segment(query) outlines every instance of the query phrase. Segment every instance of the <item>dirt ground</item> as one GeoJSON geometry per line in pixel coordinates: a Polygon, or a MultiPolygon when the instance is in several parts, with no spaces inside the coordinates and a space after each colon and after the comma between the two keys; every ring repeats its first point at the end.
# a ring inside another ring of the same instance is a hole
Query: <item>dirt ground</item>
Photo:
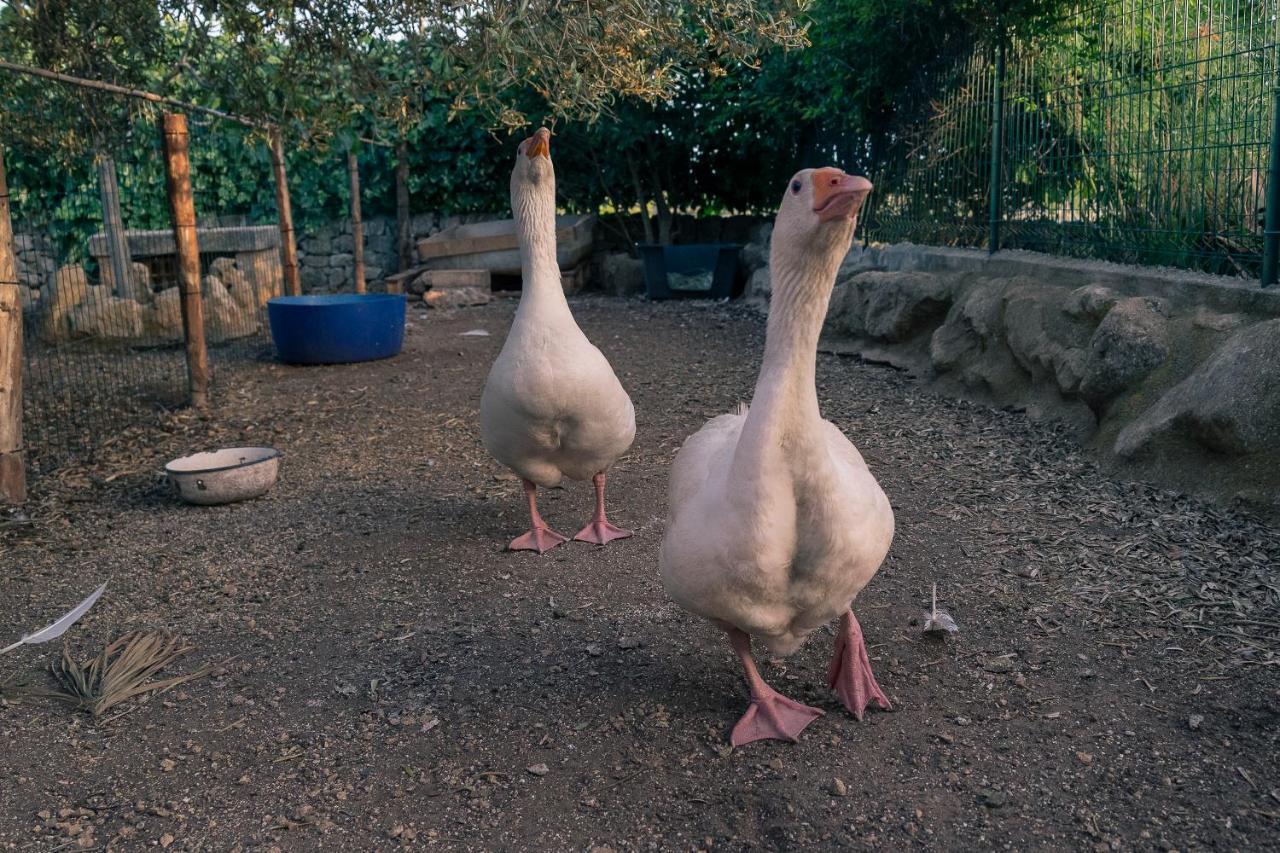
{"type": "MultiPolygon", "coordinates": [[[[0,570],[0,646],[53,618],[108,577],[110,590],[67,639],[81,657],[130,627],[167,627],[198,647],[175,671],[223,663],[217,674],[94,718],[44,699],[14,698],[17,683],[41,680],[58,643],[0,657],[0,681],[11,696],[0,708],[0,849],[391,849],[401,846],[465,850],[1032,849],[1140,850],[1279,849],[1280,530],[1237,512],[1106,477],[1059,431],[1013,414],[934,396],[893,370],[831,355],[818,357],[823,411],[857,443],[894,505],[899,531],[887,562],[856,604],[877,674],[895,709],[856,723],[823,689],[832,635],[821,631],[794,658],[764,666],[765,677],[793,697],[827,710],[796,745],[768,742],[730,750],[726,735],[747,701],[739,670],[722,636],[665,599],[656,571],[669,463],[684,437],[749,395],[763,342],[763,320],[736,307],[586,298],[573,301],[580,324],[611,359],[637,404],[638,441],[610,479],[612,516],[637,536],[601,549],[574,543],[541,556],[501,550],[526,521],[517,483],[485,455],[477,431],[479,391],[514,311],[511,301],[413,320],[404,355],[382,363],[316,369],[259,364],[224,382],[219,407],[209,419],[177,412],[116,437],[99,465],[36,481],[29,524],[4,524],[0,570]],[[227,443],[272,443],[286,454],[278,487],[257,502],[203,510],[174,503],[156,472],[168,456],[227,443]],[[945,642],[922,638],[919,622],[933,583],[961,632],[945,642]]],[[[590,516],[590,484],[573,483],[543,499],[551,525],[570,534],[590,516]]]]}

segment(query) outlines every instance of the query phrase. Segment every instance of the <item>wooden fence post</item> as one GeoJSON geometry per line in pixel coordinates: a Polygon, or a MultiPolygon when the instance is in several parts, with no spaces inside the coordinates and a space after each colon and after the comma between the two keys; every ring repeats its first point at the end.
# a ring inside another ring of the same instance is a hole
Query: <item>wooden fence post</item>
{"type": "Polygon", "coordinates": [[[284,279],[289,296],[301,296],[301,288],[290,198],[286,176],[282,132],[276,127],[270,130],[270,146],[272,166],[275,180],[276,197],[281,237],[281,255],[284,279]]]}
{"type": "Polygon", "coordinates": [[[1004,94],[1007,34],[998,20],[994,62],[994,78],[992,90],[992,127],[990,157],[988,235],[988,254],[999,252],[1001,241],[1000,235],[1003,183],[1002,179],[1004,136],[1004,94]]]}
{"type": "Polygon", "coordinates": [[[1268,174],[1268,186],[1264,212],[1263,255],[1259,281],[1263,287],[1275,286],[1280,280],[1280,72],[1273,93],[1273,119],[1270,142],[1268,174]]]}
{"type": "Polygon", "coordinates": [[[115,296],[122,298],[133,298],[131,257],[125,233],[121,207],[116,164],[113,158],[105,153],[99,153],[97,165],[100,198],[102,210],[103,228],[109,262],[109,267],[114,286],[115,296]]]}
{"type": "Polygon", "coordinates": [[[167,188],[176,247],[178,279],[188,367],[191,406],[201,409],[207,407],[210,376],[205,336],[195,209],[193,199],[188,151],[189,142],[186,116],[179,113],[164,113],[161,117],[161,133],[165,165],[167,188]]]}
{"type": "Polygon", "coordinates": [[[350,186],[350,207],[353,241],[353,277],[355,292],[361,294],[366,292],[364,253],[364,235],[361,211],[360,182],[357,157],[353,150],[347,153],[347,164],[350,186]]]}
{"type": "Polygon", "coordinates": [[[398,272],[404,272],[414,265],[409,201],[407,144],[402,140],[396,147],[395,187],[396,191],[398,272]]]}
{"type": "Polygon", "coordinates": [[[22,353],[23,317],[17,277],[8,191],[4,165],[4,151],[0,148],[0,504],[20,504],[26,501],[26,486],[22,439],[22,353]]]}

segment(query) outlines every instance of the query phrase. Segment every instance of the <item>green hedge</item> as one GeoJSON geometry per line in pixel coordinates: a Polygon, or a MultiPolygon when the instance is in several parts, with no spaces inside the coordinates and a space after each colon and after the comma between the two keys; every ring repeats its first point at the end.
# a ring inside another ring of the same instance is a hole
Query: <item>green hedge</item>
{"type": "MultiPolygon", "coordinates": [[[[407,136],[411,210],[457,213],[504,209],[507,203],[510,156],[515,146],[492,136],[481,117],[463,115],[447,123],[447,106],[442,103],[429,110],[407,136]]],[[[15,140],[7,140],[5,156],[16,231],[44,233],[53,240],[61,259],[85,261],[89,236],[101,229],[101,210],[94,156],[89,152],[70,158],[56,157],[15,140]]],[[[255,224],[276,221],[275,193],[267,146],[262,135],[235,123],[190,116],[193,189],[199,218],[242,217],[255,224]]],[[[145,114],[133,121],[124,142],[113,146],[125,224],[127,228],[148,229],[169,227],[163,167],[154,123],[145,114]]],[[[304,228],[347,216],[349,193],[345,148],[338,149],[339,139],[324,145],[287,144],[287,167],[295,221],[304,228]]],[[[395,214],[394,153],[389,148],[356,142],[362,182],[362,206],[365,217],[395,214]]],[[[38,109],[38,104],[24,103],[17,109],[38,109]]]]}

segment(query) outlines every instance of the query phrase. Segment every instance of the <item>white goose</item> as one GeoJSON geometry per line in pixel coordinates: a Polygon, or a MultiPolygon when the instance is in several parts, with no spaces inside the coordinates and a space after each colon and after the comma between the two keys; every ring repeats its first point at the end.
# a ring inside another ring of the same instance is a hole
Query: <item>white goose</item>
{"type": "Polygon", "coordinates": [[[773,288],[763,361],[750,408],[715,418],[687,440],[674,461],[669,493],[669,519],[660,554],[661,577],[668,592],[681,606],[723,627],[746,672],[752,703],[730,736],[734,746],[769,737],[794,741],[807,724],[823,713],[779,694],[762,680],[751,655],[751,637],[758,637],[774,654],[787,655],[799,648],[811,632],[838,616],[841,620],[828,680],[845,705],[860,720],[869,702],[887,709],[889,702],[875,681],[851,602],[876,573],[891,543],[895,523],[889,503],[855,447],[833,424],[821,418],[815,384],[816,348],[838,266],[850,247],[858,211],[872,184],[833,168],[800,171],[789,183],[775,221],[770,260],[773,288]]]}
{"type": "Polygon", "coordinates": [[[603,354],[584,336],[571,314],[560,280],[555,241],[555,178],[550,156],[550,132],[543,128],[520,144],[511,179],[511,198],[522,262],[523,282],[520,303],[503,348],[490,371],[481,399],[481,423],[484,445],[495,458],[522,478],[531,517],[531,529],[511,542],[509,549],[543,552],[567,540],[546,525],[537,510],[536,488],[556,486],[564,478],[595,481],[596,514],[574,539],[602,545],[633,534],[607,521],[604,505],[606,470],[630,447],[636,431],[633,405],[603,354]]]}

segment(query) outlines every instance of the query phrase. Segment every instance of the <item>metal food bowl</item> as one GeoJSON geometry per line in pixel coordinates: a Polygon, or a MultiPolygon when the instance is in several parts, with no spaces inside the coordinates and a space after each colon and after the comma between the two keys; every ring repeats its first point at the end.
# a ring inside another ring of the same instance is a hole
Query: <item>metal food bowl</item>
{"type": "Polygon", "coordinates": [[[186,502],[199,505],[217,505],[256,498],[270,490],[278,479],[280,451],[269,447],[238,447],[200,453],[178,458],[168,463],[164,469],[176,494],[186,502]]]}

